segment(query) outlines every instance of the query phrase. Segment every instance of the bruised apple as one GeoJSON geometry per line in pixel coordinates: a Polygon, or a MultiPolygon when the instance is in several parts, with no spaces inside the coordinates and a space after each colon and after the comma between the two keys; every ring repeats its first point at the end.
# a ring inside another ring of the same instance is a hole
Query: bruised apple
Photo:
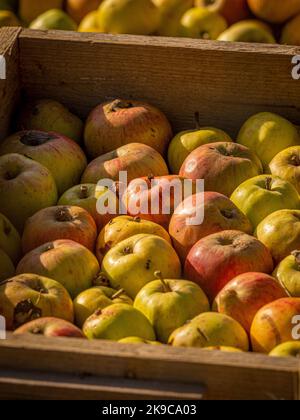
{"type": "Polygon", "coordinates": [[[278,0],[248,0],[248,3],[252,12],[258,17],[263,20],[273,23],[282,23],[286,21],[291,18],[298,13],[300,13],[300,5],[299,0],[290,0],[286,1],[278,0]]]}
{"type": "Polygon", "coordinates": [[[83,328],[84,333],[88,339],[102,339],[118,341],[121,339],[132,336],[136,336],[151,341],[155,341],[155,333],[148,319],[140,312],[132,306],[124,303],[117,303],[119,304],[114,304],[107,307],[102,310],[97,311],[85,321],[83,328]]]}
{"type": "Polygon", "coordinates": [[[293,331],[295,327],[294,319],[300,315],[300,298],[284,298],[275,301],[263,307],[256,315],[253,321],[251,329],[251,340],[253,349],[255,352],[268,354],[276,347],[286,342],[295,341],[300,341],[293,338],[293,331]]]}
{"type": "Polygon", "coordinates": [[[14,331],[14,334],[18,335],[23,334],[42,335],[46,337],[65,337],[80,338],[84,338],[84,336],[80,329],[71,323],[62,319],[58,318],[50,317],[42,317],[29,322],[23,325],[14,331]]]}
{"type": "Polygon", "coordinates": [[[81,328],[88,317],[90,317],[95,311],[104,309],[106,307],[116,303],[120,303],[133,304],[133,302],[126,294],[122,289],[118,291],[109,287],[103,286],[97,286],[86,290],[80,293],[74,300],[74,307],[76,324],[81,328]]]}
{"type": "Polygon", "coordinates": [[[213,143],[201,146],[195,150],[187,157],[180,170],[180,175],[193,180],[203,179],[205,183],[205,190],[218,192],[229,197],[238,185],[239,186],[243,181],[261,174],[263,170],[261,163],[257,156],[250,149],[235,143],[220,142],[218,143],[213,143]]]}
{"type": "Polygon", "coordinates": [[[100,180],[108,178],[114,181],[118,181],[120,171],[126,171],[128,183],[134,179],[147,175],[160,176],[168,175],[168,168],[162,156],[155,150],[151,147],[140,143],[131,143],[126,145],[122,146],[115,150],[107,153],[95,159],[89,164],[82,177],[82,182],[97,184],[100,180]]]}
{"type": "MultiPolygon", "coordinates": [[[[2,281],[14,276],[15,272],[15,268],[9,256],[0,248],[0,281],[2,281]]],[[[1,310],[0,312],[1,314],[1,310]]]]}
{"type": "Polygon", "coordinates": [[[83,131],[83,123],[77,115],[73,114],[63,104],[51,99],[42,99],[26,103],[22,108],[19,116],[18,125],[21,130],[34,130],[59,133],[79,143],[81,142],[83,131]]]}
{"type": "Polygon", "coordinates": [[[295,297],[300,298],[300,251],[296,250],[291,253],[291,254],[281,261],[274,271],[273,275],[277,278],[280,283],[287,291],[291,297],[295,297]]]}
{"type": "Polygon", "coordinates": [[[247,18],[250,14],[249,8],[246,0],[196,0],[195,3],[197,7],[203,7],[211,11],[220,13],[225,18],[229,25],[231,25],[239,21],[247,18]]]}
{"type": "Polygon", "coordinates": [[[113,288],[118,289],[122,287],[131,298],[135,298],[138,292],[148,283],[154,280],[156,271],[160,271],[163,277],[169,279],[176,279],[181,278],[181,266],[179,258],[169,242],[159,236],[147,234],[138,234],[122,241],[112,248],[105,256],[102,263],[102,270],[109,280],[113,288]]]}
{"type": "Polygon", "coordinates": [[[86,15],[91,12],[96,10],[100,5],[103,0],[66,0],[66,4],[65,7],[68,14],[78,25],[86,15]]]}
{"type": "Polygon", "coordinates": [[[252,227],[246,216],[224,195],[214,192],[206,192],[200,196],[194,195],[189,197],[182,202],[176,209],[171,219],[169,227],[169,232],[175,249],[183,262],[184,262],[189,252],[196,242],[208,235],[226,230],[237,230],[252,234],[252,227]],[[204,214],[204,220],[195,221],[198,212],[204,214]]]}
{"type": "Polygon", "coordinates": [[[207,348],[218,346],[233,347],[247,352],[249,348],[249,342],[247,334],[239,323],[226,315],[211,312],[207,312],[199,315],[188,323],[174,331],[169,338],[169,344],[176,347],[194,347],[207,348]]]}
{"type": "Polygon", "coordinates": [[[67,321],[73,322],[74,314],[72,301],[68,293],[64,287],[55,280],[34,274],[22,274],[5,281],[0,284],[0,313],[6,318],[6,325],[8,330],[13,330],[30,321],[43,317],[55,317],[63,319],[67,321]]]}
{"type": "Polygon", "coordinates": [[[99,263],[102,263],[102,260],[109,250],[122,241],[138,234],[150,234],[158,236],[166,240],[171,244],[171,240],[167,231],[161,226],[153,222],[136,217],[126,216],[120,216],[111,220],[101,231],[97,241],[96,249],[96,253],[99,263]]]}
{"type": "Polygon", "coordinates": [[[56,206],[41,210],[26,221],[22,239],[22,246],[24,254],[25,254],[42,245],[48,242],[54,241],[58,239],[68,239],[81,244],[91,251],[94,251],[95,244],[97,237],[97,228],[94,220],[90,214],[85,210],[79,207],[71,206],[56,206]]]}
{"type": "Polygon", "coordinates": [[[20,262],[17,267],[17,274],[28,273],[33,273],[52,278],[62,284],[68,291],[73,299],[80,293],[93,286],[93,281],[97,276],[100,270],[98,262],[95,256],[85,247],[75,242],[68,240],[58,240],[43,245],[27,254],[20,262]]]}
{"type": "Polygon", "coordinates": [[[73,141],[68,138],[53,132],[46,133],[46,132],[32,130],[19,132],[6,139],[0,146],[0,155],[4,155],[10,153],[17,153],[25,156],[45,166],[52,174],[56,182],[58,193],[61,194],[73,186],[79,183],[81,176],[87,165],[86,157],[78,145],[73,141]]]}
{"type": "Polygon", "coordinates": [[[38,211],[43,208],[55,205],[57,201],[57,189],[55,181],[52,175],[46,167],[35,161],[19,154],[8,154],[0,157],[0,212],[6,216],[21,233],[22,233],[26,220],[38,211]]]}
{"type": "Polygon", "coordinates": [[[219,233],[213,234],[202,239],[194,245],[187,257],[185,265],[185,277],[198,283],[212,302],[217,295],[232,279],[241,274],[249,272],[254,272],[271,273],[273,269],[273,263],[271,255],[269,251],[261,242],[245,233],[238,231],[224,231],[219,233]]]}
{"type": "Polygon", "coordinates": [[[258,311],[265,305],[274,301],[288,296],[284,289],[275,278],[263,273],[245,273],[238,276],[229,282],[216,297],[213,308],[217,312],[222,313],[231,317],[240,323],[248,333],[250,333],[250,329],[254,318],[258,311]]]}
{"type": "Polygon", "coordinates": [[[166,151],[169,143],[172,137],[172,129],[169,122],[164,114],[156,108],[143,102],[119,99],[104,103],[93,109],[88,118],[86,123],[84,136],[85,140],[85,144],[88,154],[91,158],[95,158],[130,143],[141,143],[150,146],[163,155],[166,151]]]}
{"type": "Polygon", "coordinates": [[[19,233],[11,223],[4,215],[0,213],[0,247],[10,258],[14,264],[18,263],[21,256],[21,239],[19,233]]]}

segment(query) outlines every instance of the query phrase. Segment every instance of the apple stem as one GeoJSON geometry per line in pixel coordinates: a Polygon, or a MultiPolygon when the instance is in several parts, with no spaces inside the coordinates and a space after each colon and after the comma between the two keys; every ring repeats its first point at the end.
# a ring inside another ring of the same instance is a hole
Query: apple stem
{"type": "Polygon", "coordinates": [[[105,274],[106,273],[101,272],[93,281],[93,285],[96,286],[104,286],[109,287],[110,285],[110,284],[109,280],[105,274]]]}
{"type": "Polygon", "coordinates": [[[111,112],[115,112],[120,109],[126,109],[133,108],[133,104],[129,101],[121,100],[122,99],[117,99],[113,101],[110,106],[110,110],[111,112]]]}
{"type": "Polygon", "coordinates": [[[115,293],[112,297],[112,301],[113,300],[118,298],[125,293],[125,290],[123,289],[121,289],[115,293]]]}
{"type": "Polygon", "coordinates": [[[62,207],[64,208],[59,208],[56,213],[56,220],[59,222],[71,222],[73,219],[72,215],[71,215],[69,210],[68,207],[62,207]]]}
{"type": "Polygon", "coordinates": [[[164,289],[165,293],[172,292],[172,290],[169,285],[165,280],[162,275],[161,271],[156,271],[154,274],[157,279],[160,280],[163,285],[164,289]]]}
{"type": "Polygon", "coordinates": [[[196,111],[194,115],[194,117],[196,129],[200,129],[201,128],[200,121],[200,115],[199,111],[196,111]]]}
{"type": "Polygon", "coordinates": [[[291,254],[294,258],[295,256],[295,260],[299,267],[300,269],[300,250],[296,250],[291,253],[291,254]]]}
{"type": "Polygon", "coordinates": [[[88,193],[89,191],[88,186],[84,185],[83,184],[80,188],[80,194],[79,198],[81,199],[85,199],[88,198],[88,193]]]}
{"type": "Polygon", "coordinates": [[[272,177],[267,177],[265,181],[265,183],[266,189],[270,191],[271,190],[272,182],[272,177]]]}
{"type": "Polygon", "coordinates": [[[135,217],[134,217],[133,221],[139,223],[141,222],[141,217],[137,216],[135,217]]]}

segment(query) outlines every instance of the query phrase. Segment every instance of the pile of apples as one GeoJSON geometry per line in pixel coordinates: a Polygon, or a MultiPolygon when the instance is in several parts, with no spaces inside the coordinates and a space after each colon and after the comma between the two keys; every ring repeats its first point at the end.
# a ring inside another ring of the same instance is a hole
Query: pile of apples
{"type": "Polygon", "coordinates": [[[42,29],[77,30],[81,32],[97,32],[119,34],[153,35],[183,37],[238,42],[277,43],[292,45],[300,45],[300,0],[142,0],[44,0],[40,2],[33,0],[0,0],[0,26],[16,26],[23,25],[35,29],[42,29]]]}
{"type": "Polygon", "coordinates": [[[17,334],[29,333],[50,336],[68,336],[92,339],[105,339],[129,343],[168,344],[173,346],[206,348],[227,351],[251,351],[275,355],[300,355],[300,342],[293,336],[294,320],[300,313],[300,139],[297,127],[281,116],[267,112],[257,114],[248,119],[241,128],[235,143],[222,129],[211,127],[198,127],[174,135],[168,118],[158,108],[139,101],[119,99],[102,103],[92,110],[84,123],[63,105],[53,100],[46,99],[23,104],[13,124],[19,130],[0,143],[0,312],[6,320],[7,329],[17,334]],[[155,197],[162,208],[166,181],[205,180],[205,192],[192,192],[176,209],[172,190],[170,214],[133,213],[130,204],[135,198],[141,178],[149,183],[149,190],[140,196],[140,208],[155,197]],[[114,212],[100,213],[96,204],[104,194],[123,206],[126,214],[119,215],[117,205],[114,212]],[[127,171],[128,183],[124,194],[120,194],[119,171],[127,171]],[[204,223],[189,224],[198,209],[199,201],[204,213],[204,223]],[[97,183],[105,178],[111,181],[111,188],[98,188],[97,183]]]}

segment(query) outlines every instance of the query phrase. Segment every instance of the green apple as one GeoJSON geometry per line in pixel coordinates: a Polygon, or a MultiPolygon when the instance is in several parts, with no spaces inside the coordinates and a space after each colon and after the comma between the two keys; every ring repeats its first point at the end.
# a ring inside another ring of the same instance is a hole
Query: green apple
{"type": "Polygon", "coordinates": [[[294,146],[286,149],[278,153],[272,160],[269,165],[269,169],[273,176],[277,176],[287,181],[294,185],[299,194],[300,192],[300,146],[294,146]]]}
{"type": "Polygon", "coordinates": [[[155,333],[148,319],[140,312],[132,306],[124,303],[117,303],[119,304],[114,304],[107,307],[102,310],[97,311],[85,321],[83,328],[84,333],[88,339],[102,339],[118,341],[123,338],[135,336],[151,341],[155,341],[155,333]]]}
{"type": "Polygon", "coordinates": [[[5,216],[0,213],[0,247],[10,258],[14,264],[18,263],[21,256],[21,239],[19,234],[15,228],[11,223],[5,216]]]}
{"type": "Polygon", "coordinates": [[[291,252],[297,249],[300,249],[300,210],[280,210],[270,214],[264,219],[262,221],[258,226],[255,233],[258,239],[269,249],[276,264],[282,261],[285,257],[289,256],[291,252]]]}
{"type": "Polygon", "coordinates": [[[220,34],[226,30],[228,26],[227,22],[223,16],[215,12],[209,11],[208,9],[197,7],[190,9],[182,16],[181,23],[181,29],[180,31],[182,36],[192,38],[197,38],[209,40],[216,40],[220,34]]]}
{"type": "Polygon", "coordinates": [[[13,264],[9,256],[1,249],[0,250],[0,282],[9,278],[13,277],[15,273],[15,269],[13,264]]]}
{"type": "Polygon", "coordinates": [[[293,357],[300,358],[300,342],[298,341],[292,341],[281,344],[273,349],[270,353],[270,356],[275,357],[293,357]]]}
{"type": "Polygon", "coordinates": [[[270,29],[260,21],[250,20],[238,22],[231,26],[218,37],[218,41],[233,42],[241,42],[275,44],[276,41],[270,29]]]}
{"type": "Polygon", "coordinates": [[[232,347],[247,351],[249,350],[249,342],[247,334],[240,324],[229,316],[217,313],[209,312],[199,315],[190,322],[174,331],[169,338],[169,344],[178,347],[198,347],[203,348],[219,346],[232,347]]]}
{"type": "Polygon", "coordinates": [[[200,314],[210,310],[210,305],[208,299],[200,287],[194,282],[183,280],[168,280],[163,278],[160,273],[154,273],[159,279],[151,282],[142,288],[136,297],[134,303],[134,307],[140,311],[148,318],[152,325],[159,341],[167,343],[170,335],[174,330],[182,326],[189,320],[200,314]]]}
{"type": "Polygon", "coordinates": [[[273,276],[278,279],[281,284],[287,291],[291,297],[300,298],[300,251],[293,251],[291,254],[281,261],[274,271],[273,276]]]}
{"type": "Polygon", "coordinates": [[[179,174],[180,169],[183,163],[190,153],[194,151],[197,148],[205,144],[215,143],[220,142],[232,142],[230,136],[223,131],[219,129],[211,127],[198,127],[192,130],[187,130],[179,133],[174,137],[169,146],[168,155],[168,161],[170,169],[172,174],[179,174]]]}
{"type": "Polygon", "coordinates": [[[160,345],[163,344],[157,341],[151,341],[143,339],[139,337],[127,337],[120,340],[119,339],[119,343],[128,344],[145,344],[156,345],[160,345]]]}
{"type": "Polygon", "coordinates": [[[32,29],[45,30],[58,30],[77,31],[77,24],[63,11],[59,9],[50,9],[36,18],[34,21],[32,21],[29,27],[32,29]]]}
{"type": "Polygon", "coordinates": [[[258,156],[262,162],[265,168],[267,168],[272,159],[280,152],[285,149],[292,146],[299,145],[299,135],[296,127],[286,119],[276,114],[268,112],[263,112],[253,116],[246,121],[242,127],[238,135],[238,143],[239,143],[253,150],[258,156]]]}
{"type": "Polygon", "coordinates": [[[147,234],[138,234],[122,241],[111,249],[105,256],[102,263],[102,270],[109,280],[113,288],[118,289],[123,288],[131,298],[135,298],[138,292],[148,283],[155,279],[154,271],[160,271],[164,278],[176,279],[181,277],[181,264],[179,258],[169,242],[159,236],[147,234]]]}
{"type": "Polygon", "coordinates": [[[292,184],[279,178],[268,175],[261,175],[250,179],[241,184],[232,194],[231,199],[236,206],[247,216],[255,229],[263,219],[275,211],[283,209],[300,209],[300,200],[298,192],[292,184]]]}
{"type": "Polygon", "coordinates": [[[74,307],[76,323],[79,327],[82,327],[87,318],[91,316],[96,310],[102,309],[115,303],[122,303],[133,304],[133,302],[126,294],[122,289],[119,291],[108,287],[102,286],[97,286],[86,290],[79,294],[74,300],[74,307]]]}

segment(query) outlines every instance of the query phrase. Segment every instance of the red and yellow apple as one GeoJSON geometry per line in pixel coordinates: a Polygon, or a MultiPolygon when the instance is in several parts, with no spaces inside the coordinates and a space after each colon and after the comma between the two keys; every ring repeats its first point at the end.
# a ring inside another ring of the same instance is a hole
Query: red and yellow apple
{"type": "Polygon", "coordinates": [[[46,337],[65,337],[80,338],[84,338],[82,331],[77,327],[71,323],[62,319],[53,317],[42,317],[29,322],[23,325],[14,331],[14,334],[18,335],[23,334],[42,335],[46,337]]]}
{"type": "Polygon", "coordinates": [[[286,21],[291,18],[298,13],[300,13],[300,5],[299,0],[290,0],[286,1],[278,0],[248,0],[249,7],[254,14],[261,19],[273,23],[282,23],[286,21]]]}
{"type": "Polygon", "coordinates": [[[271,255],[268,249],[258,240],[242,232],[236,231],[224,231],[206,237],[197,242],[191,250],[187,257],[185,265],[185,277],[198,283],[212,302],[218,294],[232,279],[241,274],[249,272],[254,272],[271,273],[273,269],[273,263],[271,255]]]}
{"type": "Polygon", "coordinates": [[[0,213],[0,247],[10,258],[14,264],[18,263],[21,256],[21,240],[20,236],[18,232],[12,224],[4,215],[0,213]]]}
{"type": "Polygon", "coordinates": [[[251,326],[254,318],[258,311],[264,306],[278,299],[288,297],[287,293],[277,280],[269,275],[262,273],[249,272],[238,276],[229,282],[221,291],[217,296],[214,303],[213,308],[217,312],[222,313],[231,317],[240,323],[247,332],[250,333],[251,326]]]}
{"type": "Polygon", "coordinates": [[[32,274],[23,274],[12,278],[0,284],[0,314],[5,317],[7,330],[13,330],[28,322],[41,317],[57,317],[72,322],[74,318],[73,303],[66,289],[56,281],[45,277],[32,274]]]}
{"type": "Polygon", "coordinates": [[[277,278],[280,283],[285,289],[291,297],[300,298],[300,251],[295,250],[291,254],[281,261],[274,271],[273,275],[277,278]]]}
{"type": "Polygon", "coordinates": [[[220,142],[204,145],[196,149],[187,157],[180,170],[180,175],[193,180],[203,179],[205,183],[205,190],[218,192],[227,196],[230,196],[237,186],[246,180],[262,173],[262,166],[258,158],[254,152],[243,146],[233,143],[220,142]]]}
{"type": "Polygon", "coordinates": [[[278,153],[272,160],[269,165],[269,169],[272,175],[279,177],[293,184],[296,189],[300,194],[300,146],[294,146],[286,149],[278,153]]]}
{"type": "Polygon", "coordinates": [[[248,8],[247,0],[196,0],[195,2],[196,6],[205,8],[211,11],[217,12],[225,18],[229,25],[231,25],[250,16],[249,6],[248,8]]]}
{"type": "Polygon", "coordinates": [[[17,268],[17,274],[28,273],[33,273],[51,278],[62,284],[68,291],[73,299],[80,293],[93,286],[93,281],[99,273],[100,269],[97,259],[87,248],[75,242],[68,240],[58,240],[43,245],[27,254],[20,262],[17,268]]]}

